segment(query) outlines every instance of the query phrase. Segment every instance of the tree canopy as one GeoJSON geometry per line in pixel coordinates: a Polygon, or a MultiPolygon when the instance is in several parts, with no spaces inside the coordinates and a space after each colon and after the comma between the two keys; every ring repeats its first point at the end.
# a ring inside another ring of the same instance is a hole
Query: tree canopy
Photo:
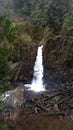
{"type": "Polygon", "coordinates": [[[17,14],[24,17],[27,16],[31,18],[31,19],[34,23],[35,27],[44,28],[47,26],[48,26],[53,30],[51,31],[56,32],[60,31],[61,28],[63,24],[64,20],[64,16],[70,12],[71,8],[72,0],[47,0],[41,1],[43,0],[36,0],[38,1],[34,0],[0,0],[0,14],[5,15],[7,15],[11,17],[12,13],[13,15],[17,14]]]}

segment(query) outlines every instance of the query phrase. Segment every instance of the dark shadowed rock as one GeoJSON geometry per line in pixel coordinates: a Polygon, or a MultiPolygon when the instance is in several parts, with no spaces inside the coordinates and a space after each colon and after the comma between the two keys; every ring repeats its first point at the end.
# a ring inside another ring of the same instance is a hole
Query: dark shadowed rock
{"type": "MultiPolygon", "coordinates": [[[[47,40],[46,45],[45,43],[43,52],[44,60],[44,79],[46,84],[48,84],[48,88],[50,89],[52,88],[54,89],[59,87],[57,86],[62,86],[62,84],[70,80],[73,80],[73,38],[71,34],[71,36],[67,34],[63,36],[63,35],[56,36],[52,38],[47,38],[50,40],[47,40]]],[[[47,85],[46,86],[47,88],[47,85]]]]}
{"type": "Polygon", "coordinates": [[[18,55],[21,55],[19,60],[20,61],[16,62],[10,66],[13,72],[12,76],[12,80],[15,81],[24,81],[26,83],[30,82],[32,78],[33,74],[33,69],[35,61],[37,49],[37,44],[29,44],[31,45],[23,46],[22,45],[22,50],[21,54],[18,55]]]}

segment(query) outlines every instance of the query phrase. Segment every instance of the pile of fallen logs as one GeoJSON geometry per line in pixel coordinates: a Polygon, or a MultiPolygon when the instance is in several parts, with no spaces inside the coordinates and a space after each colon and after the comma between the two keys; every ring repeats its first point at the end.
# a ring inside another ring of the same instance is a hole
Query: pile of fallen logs
{"type": "Polygon", "coordinates": [[[41,96],[40,103],[38,100],[36,104],[38,105],[35,105],[39,108],[38,109],[40,108],[46,111],[50,111],[51,110],[52,112],[52,109],[55,109],[55,111],[62,112],[62,113],[66,113],[66,111],[69,111],[73,109],[73,86],[67,86],[55,92],[50,93],[52,94],[45,93],[47,94],[42,94],[41,96]]]}
{"type": "Polygon", "coordinates": [[[50,116],[51,115],[60,115],[65,116],[70,114],[70,113],[73,109],[73,86],[67,86],[65,87],[60,89],[54,92],[49,93],[49,92],[42,93],[41,96],[40,96],[36,98],[31,98],[27,100],[27,98],[23,105],[25,107],[22,107],[24,112],[22,113],[26,114],[24,115],[34,113],[36,114],[45,112],[46,113],[50,116]]]}

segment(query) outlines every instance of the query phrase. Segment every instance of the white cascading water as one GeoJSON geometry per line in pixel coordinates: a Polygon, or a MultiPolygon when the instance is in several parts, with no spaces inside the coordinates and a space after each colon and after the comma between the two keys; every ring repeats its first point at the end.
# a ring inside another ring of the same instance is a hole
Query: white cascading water
{"type": "Polygon", "coordinates": [[[33,78],[33,79],[30,85],[24,85],[30,88],[28,89],[36,92],[44,91],[45,90],[43,82],[43,70],[44,72],[43,65],[43,58],[42,53],[43,49],[43,45],[42,45],[38,47],[36,59],[34,67],[33,78]]]}

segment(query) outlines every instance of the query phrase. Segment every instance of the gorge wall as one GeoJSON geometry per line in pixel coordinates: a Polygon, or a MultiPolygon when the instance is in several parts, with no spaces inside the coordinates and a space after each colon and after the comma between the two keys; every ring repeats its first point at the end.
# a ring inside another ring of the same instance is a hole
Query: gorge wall
{"type": "Polygon", "coordinates": [[[33,68],[35,61],[37,50],[37,45],[35,44],[31,44],[23,46],[22,47],[18,49],[16,45],[17,53],[15,50],[16,54],[14,57],[16,58],[13,58],[17,60],[14,62],[15,63],[11,65],[11,69],[13,70],[12,79],[14,81],[24,81],[26,83],[30,82],[32,78],[33,74],[33,68]],[[20,58],[18,58],[18,61],[16,57],[18,56],[18,54],[20,58]],[[21,52],[18,51],[19,49],[20,51],[21,52]]]}
{"type": "Polygon", "coordinates": [[[53,86],[54,85],[56,87],[60,87],[58,86],[63,84],[62,83],[66,82],[70,80],[72,81],[73,79],[73,33],[71,32],[69,32],[65,35],[59,35],[52,38],[49,38],[44,46],[44,54],[43,52],[44,58],[44,76],[45,82],[49,84],[49,86],[53,86]],[[60,83],[61,81],[61,84],[60,83]]]}
{"type": "MultiPolygon", "coordinates": [[[[46,85],[46,88],[50,88],[49,89],[53,88],[57,88],[63,85],[63,83],[65,83],[71,80],[72,82],[73,78],[73,33],[71,32],[69,32],[65,35],[61,35],[55,36],[51,38],[48,37],[48,39],[46,43],[45,42],[43,50],[44,66],[44,81],[46,85]]],[[[26,82],[24,83],[29,83],[32,79],[33,73],[33,69],[37,52],[37,50],[38,44],[34,44],[32,43],[21,47],[18,47],[16,44],[16,48],[15,53],[16,51],[15,57],[16,61],[11,66],[11,67],[13,70],[13,75],[12,77],[13,81],[17,81],[18,80],[26,82]]]]}

